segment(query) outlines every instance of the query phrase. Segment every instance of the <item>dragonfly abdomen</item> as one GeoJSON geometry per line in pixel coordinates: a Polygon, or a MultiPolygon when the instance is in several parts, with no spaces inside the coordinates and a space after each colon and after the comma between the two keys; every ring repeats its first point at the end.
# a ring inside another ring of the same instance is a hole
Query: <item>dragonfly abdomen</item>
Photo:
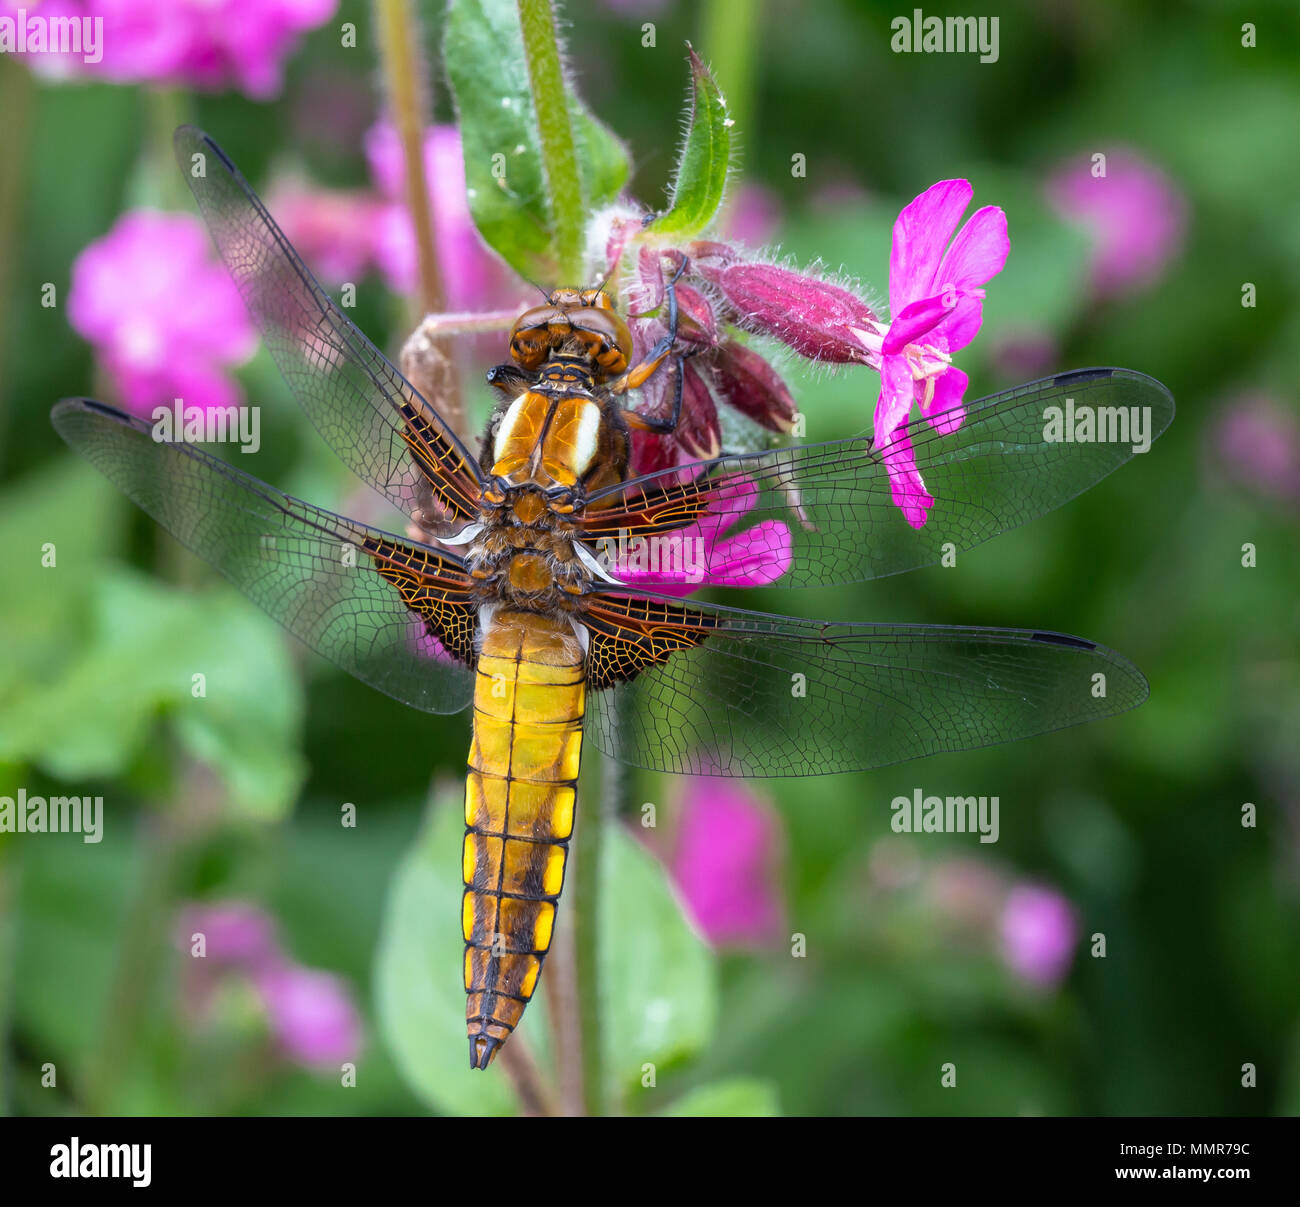
{"type": "Polygon", "coordinates": [[[468,764],[464,850],[463,932],[466,943],[464,974],[471,1066],[485,1069],[515,1027],[535,989],[551,939],[573,824],[585,697],[584,652],[567,620],[521,611],[498,609],[486,624],[477,664],[471,749],[468,764]]]}

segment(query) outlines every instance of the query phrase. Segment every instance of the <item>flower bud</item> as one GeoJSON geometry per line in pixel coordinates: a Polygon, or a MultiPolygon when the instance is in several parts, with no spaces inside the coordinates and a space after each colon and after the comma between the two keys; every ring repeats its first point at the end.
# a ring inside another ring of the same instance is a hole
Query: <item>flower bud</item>
{"type": "Polygon", "coordinates": [[[721,402],[732,407],[772,431],[787,433],[793,428],[796,407],[789,389],[773,367],[758,353],[733,341],[728,341],[720,346],[713,362],[714,384],[721,402]]]}
{"type": "Polygon", "coordinates": [[[760,263],[735,263],[719,268],[708,260],[697,263],[698,274],[715,284],[736,313],[738,324],[750,330],[779,340],[807,358],[832,363],[868,363],[867,337],[879,332],[876,316],[864,301],[842,287],[775,265],[760,263]]]}

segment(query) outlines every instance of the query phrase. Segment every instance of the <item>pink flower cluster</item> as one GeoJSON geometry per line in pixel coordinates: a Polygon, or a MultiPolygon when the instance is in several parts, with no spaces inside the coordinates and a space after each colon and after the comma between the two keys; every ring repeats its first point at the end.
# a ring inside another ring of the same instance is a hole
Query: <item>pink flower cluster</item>
{"type": "MultiPolygon", "coordinates": [[[[374,125],[365,135],[365,152],[373,185],[371,191],[335,192],[307,188],[291,181],[271,194],[270,208],[290,240],[313,271],[331,286],[354,281],[372,268],[378,270],[391,290],[408,295],[416,289],[417,263],[415,235],[406,201],[404,162],[396,129],[385,121],[374,125]]],[[[457,311],[479,310],[519,300],[509,273],[484,245],[474,226],[467,199],[460,135],[454,125],[429,126],[424,139],[425,173],[430,192],[435,244],[449,309],[457,311]]]]}
{"type": "Polygon", "coordinates": [[[73,266],[68,308],[69,322],[93,347],[123,406],[146,418],[154,408],[181,399],[189,406],[211,409],[240,406],[242,394],[227,370],[251,356],[258,340],[243,302],[224,265],[216,257],[202,223],[194,216],[137,209],[122,216],[110,232],[84,249],[73,266]]]}
{"type": "MultiPolygon", "coordinates": [[[[147,83],[214,91],[233,87],[258,100],[273,98],[282,89],[283,65],[303,33],[321,25],[333,15],[339,0],[50,0],[38,7],[41,18],[78,18],[100,22],[100,57],[94,62],[79,54],[59,56],[59,63],[44,55],[28,56],[35,69],[94,76],[120,83],[147,83]]],[[[23,6],[36,14],[36,2],[23,6]]],[[[6,0],[5,8],[15,9],[19,6],[6,0]]]]}
{"type": "Polygon", "coordinates": [[[260,908],[237,900],[189,907],[182,912],[176,931],[176,944],[191,963],[184,981],[190,1014],[198,1020],[207,1012],[218,984],[225,978],[239,977],[250,983],[262,1004],[270,1030],[280,1051],[291,1061],[312,1068],[356,1058],[361,1044],[361,1023],[347,984],[338,976],[293,962],[279,945],[273,920],[260,908]],[[202,937],[204,955],[194,954],[198,936],[202,937]]]}

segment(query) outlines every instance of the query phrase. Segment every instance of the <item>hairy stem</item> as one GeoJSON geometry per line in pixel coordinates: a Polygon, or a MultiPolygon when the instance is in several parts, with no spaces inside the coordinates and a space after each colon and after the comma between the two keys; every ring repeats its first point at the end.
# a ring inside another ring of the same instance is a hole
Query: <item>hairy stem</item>
{"type": "Polygon", "coordinates": [[[558,267],[564,281],[579,282],[581,272],[584,206],[576,145],[564,83],[564,73],[551,0],[517,0],[530,85],[541,144],[542,165],[553,226],[558,267]]]}

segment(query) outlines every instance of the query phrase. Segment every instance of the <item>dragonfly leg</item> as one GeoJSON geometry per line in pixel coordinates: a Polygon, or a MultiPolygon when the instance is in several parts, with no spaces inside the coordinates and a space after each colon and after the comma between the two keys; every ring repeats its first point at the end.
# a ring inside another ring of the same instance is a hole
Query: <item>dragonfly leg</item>
{"type": "Polygon", "coordinates": [[[662,365],[669,355],[677,337],[679,315],[675,285],[689,265],[689,259],[683,255],[680,265],[665,285],[665,295],[668,308],[667,331],[639,364],[630,368],[619,378],[610,385],[611,392],[616,395],[641,387],[662,365]]]}

